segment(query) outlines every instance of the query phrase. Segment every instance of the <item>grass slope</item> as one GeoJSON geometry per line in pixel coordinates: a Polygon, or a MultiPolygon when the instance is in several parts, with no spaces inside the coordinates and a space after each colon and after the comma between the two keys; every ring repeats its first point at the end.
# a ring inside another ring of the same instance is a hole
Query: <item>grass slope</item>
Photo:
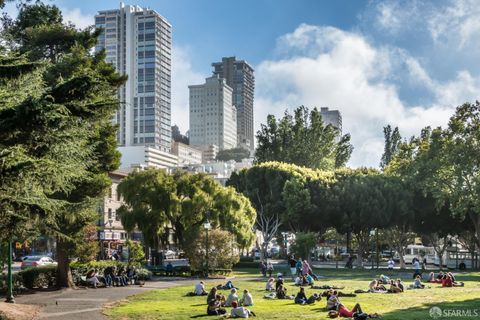
{"type": "MultiPolygon", "coordinates": [[[[401,294],[361,294],[351,298],[341,298],[342,302],[350,309],[358,301],[365,312],[379,312],[384,320],[421,320],[432,319],[429,315],[429,309],[434,306],[444,309],[455,310],[477,310],[480,319],[480,273],[465,273],[458,275],[458,279],[465,282],[465,288],[442,288],[435,283],[425,290],[410,290],[401,294]]],[[[206,315],[206,297],[186,297],[185,293],[193,290],[192,286],[184,286],[163,290],[155,290],[134,296],[110,309],[105,312],[112,319],[172,319],[217,318],[206,315]]],[[[304,306],[294,304],[292,300],[271,300],[263,299],[265,280],[246,280],[247,276],[258,275],[252,274],[253,270],[245,270],[237,273],[239,278],[233,282],[239,289],[249,288],[254,298],[254,305],[251,309],[255,311],[258,319],[311,319],[326,318],[325,303],[324,298],[315,304],[304,306]]],[[[326,277],[321,279],[316,284],[323,284],[345,286],[344,292],[350,292],[361,288],[365,289],[371,279],[379,275],[379,271],[332,269],[320,269],[317,274],[326,277]]],[[[395,277],[402,277],[406,284],[411,283],[410,274],[393,272],[388,275],[395,277]]],[[[476,319],[474,317],[443,316],[441,319],[476,319]]],[[[290,294],[298,293],[298,288],[289,283],[287,287],[290,294]]],[[[307,296],[319,291],[307,288],[307,296]]],[[[208,283],[207,288],[211,287],[214,283],[208,283]]],[[[221,291],[226,296],[229,291],[221,291]]]]}

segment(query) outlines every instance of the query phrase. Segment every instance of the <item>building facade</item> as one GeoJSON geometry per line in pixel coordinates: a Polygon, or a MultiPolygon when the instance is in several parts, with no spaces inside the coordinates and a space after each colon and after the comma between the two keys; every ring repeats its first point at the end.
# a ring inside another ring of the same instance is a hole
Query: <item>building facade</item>
{"type": "Polygon", "coordinates": [[[202,162],[202,151],[193,147],[177,141],[172,141],[172,154],[178,156],[178,166],[181,166],[193,164],[198,164],[202,162]]]}
{"type": "Polygon", "coordinates": [[[329,124],[338,129],[339,129],[339,135],[343,134],[342,133],[342,117],[340,111],[336,110],[331,110],[330,111],[328,107],[322,107],[320,111],[322,118],[324,124],[329,125],[329,124]]]}
{"type": "Polygon", "coordinates": [[[127,82],[119,90],[120,107],[114,119],[115,123],[119,125],[118,142],[120,146],[130,146],[145,145],[152,146],[166,152],[170,152],[171,144],[171,65],[172,27],[166,19],[153,10],[146,8],[121,4],[120,9],[99,11],[95,18],[95,27],[103,29],[96,47],[97,51],[105,49],[106,55],[106,60],[114,65],[119,73],[128,76],[127,82]]]}
{"type": "Polygon", "coordinates": [[[239,147],[242,147],[253,152],[255,139],[254,134],[254,91],[255,85],[254,70],[245,60],[238,60],[234,57],[224,57],[221,62],[216,62],[212,64],[213,68],[213,73],[226,80],[227,85],[232,88],[232,102],[237,111],[237,143],[239,147]]]}
{"type": "Polygon", "coordinates": [[[178,165],[178,157],[175,155],[168,152],[162,151],[156,148],[147,146],[131,146],[129,147],[119,147],[118,150],[121,154],[121,163],[120,167],[123,169],[127,169],[133,167],[150,167],[171,170],[169,169],[178,165]]]}
{"type": "Polygon", "coordinates": [[[189,108],[190,106],[189,135],[190,145],[195,146],[202,150],[211,145],[217,145],[221,150],[235,148],[237,145],[237,129],[236,110],[232,103],[232,89],[227,85],[226,80],[216,75],[206,79],[205,84],[189,86],[189,108]]]}

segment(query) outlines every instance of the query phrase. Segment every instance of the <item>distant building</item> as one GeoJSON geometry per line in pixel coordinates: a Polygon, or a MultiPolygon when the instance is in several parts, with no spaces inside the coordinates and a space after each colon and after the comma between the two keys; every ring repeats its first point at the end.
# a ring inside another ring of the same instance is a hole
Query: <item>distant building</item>
{"type": "Polygon", "coordinates": [[[218,153],[219,151],[219,149],[217,145],[210,145],[202,148],[202,163],[206,163],[208,162],[215,161],[218,153]]]}
{"type": "Polygon", "coordinates": [[[232,88],[232,102],[237,111],[237,137],[238,141],[237,145],[251,151],[255,150],[254,149],[254,89],[255,85],[254,70],[245,60],[238,60],[234,57],[223,57],[221,62],[216,62],[211,65],[214,67],[213,73],[226,80],[227,85],[232,88]]]}
{"type": "Polygon", "coordinates": [[[178,126],[176,125],[175,125],[171,127],[172,133],[172,139],[173,141],[182,143],[186,145],[189,145],[189,139],[187,135],[185,135],[181,134],[181,133],[178,126]]]}
{"type": "Polygon", "coordinates": [[[155,148],[147,146],[132,146],[130,147],[119,147],[118,149],[121,154],[121,168],[129,168],[133,166],[142,166],[165,169],[169,170],[170,168],[178,165],[178,157],[173,154],[159,150],[155,148]]]}
{"type": "Polygon", "coordinates": [[[323,123],[327,125],[329,124],[339,129],[340,133],[341,136],[342,132],[342,118],[341,113],[337,110],[331,110],[330,111],[328,107],[322,107],[320,111],[320,113],[322,117],[323,123]]]}
{"type": "MultiPolygon", "coordinates": [[[[123,203],[123,201],[118,192],[117,188],[120,183],[128,174],[130,172],[136,170],[131,168],[127,170],[117,170],[108,174],[112,182],[111,186],[107,195],[104,199],[100,207],[101,216],[98,222],[99,231],[98,232],[98,239],[100,242],[100,259],[108,259],[114,251],[119,253],[120,256],[123,251],[123,247],[127,237],[127,233],[122,224],[117,211],[123,203]]],[[[141,240],[141,233],[137,231],[132,234],[132,240],[141,240]]]]}
{"type": "Polygon", "coordinates": [[[234,148],[237,144],[237,129],[236,110],[232,103],[232,89],[226,84],[226,80],[216,75],[206,79],[205,84],[189,86],[190,96],[189,95],[190,107],[190,122],[189,135],[190,145],[198,147],[203,150],[210,145],[217,145],[221,150],[234,148]]]}
{"type": "Polygon", "coordinates": [[[225,185],[227,181],[230,177],[233,172],[239,171],[243,169],[252,167],[253,163],[251,160],[244,159],[242,162],[228,161],[220,161],[204,163],[185,166],[179,168],[188,172],[195,173],[204,173],[212,177],[216,181],[223,185],[225,185]]]}
{"type": "Polygon", "coordinates": [[[137,6],[126,5],[122,3],[120,9],[107,10],[99,11],[95,18],[95,27],[104,29],[98,39],[96,51],[105,49],[106,55],[106,61],[112,63],[120,74],[128,76],[128,80],[119,90],[118,95],[120,102],[120,107],[113,120],[119,127],[117,138],[119,145],[123,147],[145,145],[151,146],[168,153],[171,146],[171,60],[172,36],[172,27],[168,21],[154,10],[137,6]]]}
{"type": "Polygon", "coordinates": [[[177,141],[172,141],[172,153],[178,157],[178,166],[182,166],[192,164],[198,164],[202,162],[202,151],[193,147],[177,141]]]}

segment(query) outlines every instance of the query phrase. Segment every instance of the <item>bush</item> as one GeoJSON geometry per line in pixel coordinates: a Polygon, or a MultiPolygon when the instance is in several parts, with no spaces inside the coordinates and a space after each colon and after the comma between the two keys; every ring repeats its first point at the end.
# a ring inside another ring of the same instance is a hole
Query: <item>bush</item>
{"type": "MultiPolygon", "coordinates": [[[[209,257],[208,266],[213,269],[217,268],[224,269],[228,269],[232,267],[232,265],[239,261],[239,256],[237,253],[237,244],[232,239],[232,234],[227,231],[216,229],[209,230],[209,246],[208,244],[209,249],[208,253],[209,257]]],[[[189,259],[192,269],[201,270],[205,268],[206,264],[206,242],[205,233],[204,232],[190,240],[184,250],[186,255],[189,259]]]]}
{"type": "Polygon", "coordinates": [[[148,269],[143,268],[139,268],[135,271],[137,272],[138,280],[144,280],[142,281],[149,280],[150,280],[152,275],[152,271],[151,273],[148,269]]]}
{"type": "Polygon", "coordinates": [[[18,274],[22,279],[23,284],[26,288],[30,289],[37,288],[42,288],[47,287],[47,288],[56,286],[56,274],[57,266],[45,266],[41,267],[36,267],[27,269],[19,272],[18,274]]]}
{"type": "Polygon", "coordinates": [[[245,256],[241,256],[239,261],[242,262],[253,262],[255,261],[254,257],[245,256]]]}
{"type": "Polygon", "coordinates": [[[251,262],[245,261],[247,262],[240,261],[234,265],[234,268],[259,268],[259,262],[251,262]]]}
{"type": "MultiPolygon", "coordinates": [[[[23,280],[21,276],[17,273],[12,274],[13,282],[13,288],[14,292],[18,292],[19,291],[24,287],[23,284],[23,280]]],[[[0,274],[0,293],[6,293],[7,291],[7,274],[0,274]]]]}

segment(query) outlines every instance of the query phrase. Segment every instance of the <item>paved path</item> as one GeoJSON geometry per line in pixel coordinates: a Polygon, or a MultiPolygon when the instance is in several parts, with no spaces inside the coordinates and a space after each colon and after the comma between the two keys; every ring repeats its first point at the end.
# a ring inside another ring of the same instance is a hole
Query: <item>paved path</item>
{"type": "MultiPolygon", "coordinates": [[[[16,297],[16,302],[28,304],[39,304],[45,306],[37,319],[68,320],[81,320],[85,319],[92,320],[103,320],[108,319],[102,313],[103,305],[124,299],[129,296],[150,290],[168,288],[183,285],[192,285],[199,280],[188,280],[178,279],[167,281],[149,281],[142,287],[136,285],[132,285],[125,287],[103,288],[94,289],[90,288],[73,290],[69,289],[59,291],[45,292],[39,292],[16,297]]],[[[218,282],[218,280],[210,280],[207,282],[218,282]]]]}

